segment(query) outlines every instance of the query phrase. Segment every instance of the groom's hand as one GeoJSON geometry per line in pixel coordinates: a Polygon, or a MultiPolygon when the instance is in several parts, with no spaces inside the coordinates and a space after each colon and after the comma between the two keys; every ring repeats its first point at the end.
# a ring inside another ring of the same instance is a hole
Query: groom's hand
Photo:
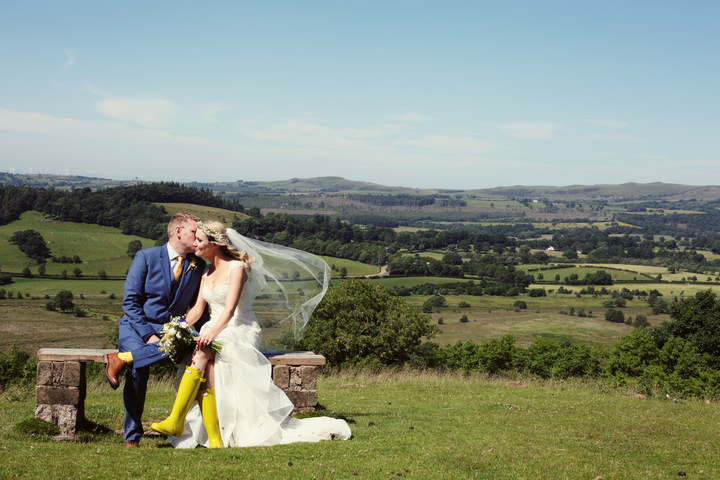
{"type": "Polygon", "coordinates": [[[156,335],[153,334],[147,339],[146,344],[148,344],[155,343],[160,341],[160,338],[156,335]]]}

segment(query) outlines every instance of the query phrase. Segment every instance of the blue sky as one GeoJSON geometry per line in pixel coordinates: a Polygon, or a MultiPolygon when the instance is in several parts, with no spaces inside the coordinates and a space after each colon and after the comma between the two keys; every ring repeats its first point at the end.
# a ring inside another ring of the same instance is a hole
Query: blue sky
{"type": "Polygon", "coordinates": [[[59,173],[109,178],[183,181],[282,180],[294,177],[336,176],[388,185],[466,189],[511,185],[557,185],[659,181],[697,185],[720,184],[720,2],[712,1],[477,1],[255,2],[125,2],[69,1],[1,2],[0,11],[0,171],[19,173],[59,173]]]}

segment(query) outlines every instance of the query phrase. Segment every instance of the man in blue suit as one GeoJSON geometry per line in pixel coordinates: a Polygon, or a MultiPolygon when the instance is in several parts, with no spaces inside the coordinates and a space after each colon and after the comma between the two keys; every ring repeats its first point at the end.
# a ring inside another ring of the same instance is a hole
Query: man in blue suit
{"type": "MultiPolygon", "coordinates": [[[[168,244],[143,250],[136,253],[126,279],[123,306],[124,314],[119,325],[119,353],[113,353],[105,356],[106,376],[113,390],[119,388],[119,374],[127,367],[124,395],[125,414],[124,435],[126,447],[136,447],[144,431],[141,423],[149,374],[149,366],[165,358],[159,348],[160,328],[173,316],[183,316],[196,299],[205,263],[193,255],[197,217],[184,213],[174,215],[168,225],[168,244]]],[[[198,331],[201,325],[195,324],[198,331]]]]}

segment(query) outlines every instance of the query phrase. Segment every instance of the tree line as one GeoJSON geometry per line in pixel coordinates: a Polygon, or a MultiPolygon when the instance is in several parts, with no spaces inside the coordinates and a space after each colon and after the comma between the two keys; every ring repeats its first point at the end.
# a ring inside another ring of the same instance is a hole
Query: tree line
{"type": "Polygon", "coordinates": [[[239,203],[220,198],[208,189],[197,189],[171,182],[160,182],[124,187],[117,187],[94,191],[89,188],[80,188],[70,191],[14,186],[0,186],[0,224],[6,224],[18,219],[23,212],[31,210],[39,211],[57,220],[101,225],[119,228],[124,233],[155,239],[160,238],[165,234],[165,227],[169,217],[166,211],[151,202],[180,202],[227,209],[240,212],[245,211],[239,203]]]}

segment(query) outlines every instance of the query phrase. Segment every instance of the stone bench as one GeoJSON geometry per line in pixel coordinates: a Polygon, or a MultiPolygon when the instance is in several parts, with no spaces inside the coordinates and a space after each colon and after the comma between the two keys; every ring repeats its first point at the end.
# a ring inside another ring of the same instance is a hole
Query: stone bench
{"type": "MultiPolygon", "coordinates": [[[[117,352],[113,349],[87,349],[41,348],[38,353],[35,417],[56,424],[62,436],[73,436],[84,418],[86,390],[86,362],[103,363],[104,354],[117,352]]],[[[272,377],[275,384],[284,391],[295,406],[294,412],[313,411],[317,404],[317,366],[325,365],[326,361],[325,357],[311,352],[291,352],[287,353],[265,353],[272,366],[272,377]]]]}

